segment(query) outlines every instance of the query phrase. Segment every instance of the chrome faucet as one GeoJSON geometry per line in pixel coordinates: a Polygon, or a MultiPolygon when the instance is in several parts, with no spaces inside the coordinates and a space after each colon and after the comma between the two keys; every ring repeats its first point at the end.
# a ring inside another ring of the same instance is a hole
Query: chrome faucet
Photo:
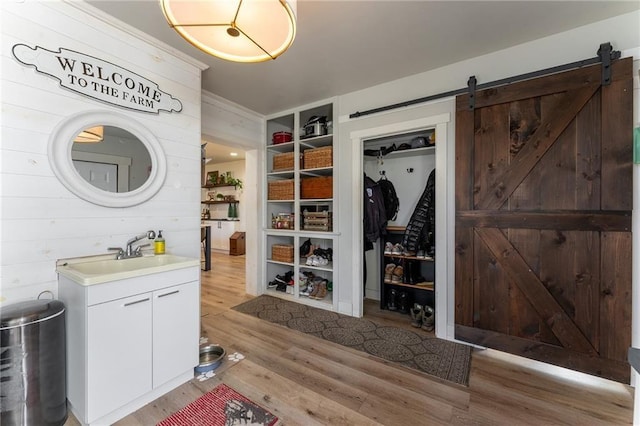
{"type": "Polygon", "coordinates": [[[141,257],[142,255],[141,248],[151,244],[146,244],[138,245],[134,250],[133,244],[138,241],[145,238],[150,239],[150,240],[155,239],[156,235],[154,231],[150,230],[143,234],[138,235],[134,237],[127,241],[126,246],[126,251],[118,247],[110,247],[109,250],[118,250],[118,254],[116,255],[116,259],[125,259],[137,257],[141,257]]]}

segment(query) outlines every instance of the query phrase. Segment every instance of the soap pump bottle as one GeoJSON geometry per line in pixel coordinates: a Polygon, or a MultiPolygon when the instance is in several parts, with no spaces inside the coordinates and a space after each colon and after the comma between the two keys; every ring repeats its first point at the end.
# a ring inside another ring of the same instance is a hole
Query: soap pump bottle
{"type": "Polygon", "coordinates": [[[162,230],[158,231],[158,235],[155,240],[154,245],[154,251],[156,255],[163,254],[165,254],[165,241],[162,235],[162,230]]]}

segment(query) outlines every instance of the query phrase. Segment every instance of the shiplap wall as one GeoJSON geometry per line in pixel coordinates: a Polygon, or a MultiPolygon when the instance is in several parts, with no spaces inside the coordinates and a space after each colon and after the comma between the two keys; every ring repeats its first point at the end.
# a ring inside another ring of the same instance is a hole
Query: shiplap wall
{"type": "Polygon", "coordinates": [[[199,257],[200,181],[201,64],[158,43],[83,3],[47,2],[24,2],[3,0],[0,7],[2,40],[1,79],[2,117],[0,139],[0,190],[1,212],[0,243],[0,302],[5,303],[37,297],[42,290],[50,290],[57,296],[57,278],[54,265],[57,259],[106,253],[108,247],[124,245],[129,238],[150,229],[163,230],[168,252],[193,257],[199,257]],[[110,208],[98,206],[80,199],[66,189],[54,175],[48,161],[47,146],[50,133],[63,120],[89,110],[121,112],[147,128],[158,138],[167,159],[168,173],[162,189],[148,202],[129,208],[110,208]],[[108,105],[61,88],[57,81],[21,64],[12,56],[11,48],[18,43],[54,50],[64,47],[111,62],[147,78],[183,103],[183,112],[152,114],[132,111],[108,105]]]}

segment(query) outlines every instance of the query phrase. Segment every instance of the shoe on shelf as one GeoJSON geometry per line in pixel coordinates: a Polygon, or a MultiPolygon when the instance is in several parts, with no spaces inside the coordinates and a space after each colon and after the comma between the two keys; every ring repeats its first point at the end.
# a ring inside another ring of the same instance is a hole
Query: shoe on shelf
{"type": "Polygon", "coordinates": [[[408,248],[403,248],[402,255],[408,257],[414,257],[416,256],[416,252],[412,250],[406,249],[408,248]]]}
{"type": "Polygon", "coordinates": [[[395,269],[396,265],[397,264],[391,263],[390,263],[385,266],[384,283],[388,284],[392,283],[392,278],[393,270],[395,269]]]}
{"type": "Polygon", "coordinates": [[[397,309],[397,304],[396,306],[397,300],[397,291],[396,289],[392,289],[389,291],[389,295],[387,303],[387,309],[391,311],[396,311],[397,309]]]}
{"type": "Polygon", "coordinates": [[[416,254],[416,257],[419,259],[423,259],[425,258],[425,254],[424,250],[418,250],[416,254]]]}
{"type": "Polygon", "coordinates": [[[316,285],[312,282],[309,282],[305,288],[301,290],[300,291],[300,296],[309,297],[309,296],[313,291],[316,285]]]}
{"type": "Polygon", "coordinates": [[[384,250],[384,254],[387,255],[391,255],[393,250],[393,244],[390,242],[386,242],[385,245],[384,250]]]}
{"type": "Polygon", "coordinates": [[[404,247],[400,244],[398,243],[393,246],[391,254],[401,256],[404,251],[404,247]]]}
{"type": "Polygon", "coordinates": [[[397,305],[398,309],[399,312],[405,314],[409,312],[409,294],[405,291],[401,291],[398,296],[398,301],[397,305]]]}
{"type": "Polygon", "coordinates": [[[318,282],[314,282],[312,291],[309,293],[308,297],[313,299],[314,298],[316,297],[320,288],[320,283],[318,282]]]}
{"type": "Polygon", "coordinates": [[[300,246],[300,256],[302,257],[306,257],[309,255],[311,247],[311,241],[312,240],[308,239],[300,246]]]}
{"type": "Polygon", "coordinates": [[[321,300],[325,298],[327,294],[327,284],[328,280],[325,279],[320,282],[318,286],[318,290],[316,293],[309,296],[310,298],[318,300],[321,300]]]}
{"type": "Polygon", "coordinates": [[[278,282],[276,281],[270,281],[269,283],[268,281],[267,288],[270,289],[274,289],[278,286],[278,282]]]}
{"type": "Polygon", "coordinates": [[[391,282],[394,284],[399,284],[403,282],[403,278],[404,270],[403,266],[399,265],[396,265],[392,273],[392,278],[391,282]]]}
{"type": "Polygon", "coordinates": [[[411,326],[418,328],[422,327],[423,311],[423,306],[416,303],[414,303],[414,305],[410,310],[410,314],[412,319],[411,324],[411,326]]]}
{"type": "Polygon", "coordinates": [[[435,311],[431,306],[425,305],[423,309],[422,322],[422,329],[428,331],[433,331],[435,323],[435,311]]]}

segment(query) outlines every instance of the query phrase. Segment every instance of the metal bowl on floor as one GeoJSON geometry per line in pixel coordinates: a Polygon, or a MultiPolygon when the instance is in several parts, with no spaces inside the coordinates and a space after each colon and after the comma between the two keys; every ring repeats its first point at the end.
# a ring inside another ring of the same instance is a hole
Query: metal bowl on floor
{"type": "Polygon", "coordinates": [[[220,346],[216,345],[208,345],[200,347],[200,352],[199,365],[195,369],[196,372],[199,373],[215,370],[222,362],[226,353],[224,349],[220,346]]]}

